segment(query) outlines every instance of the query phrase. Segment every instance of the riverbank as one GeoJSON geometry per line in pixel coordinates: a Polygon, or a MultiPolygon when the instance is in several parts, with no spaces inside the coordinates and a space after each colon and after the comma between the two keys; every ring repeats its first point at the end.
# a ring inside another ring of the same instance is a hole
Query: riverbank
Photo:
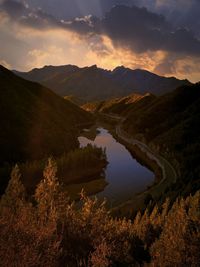
{"type": "Polygon", "coordinates": [[[168,186],[175,182],[177,178],[176,172],[172,165],[164,158],[153,151],[145,144],[127,135],[121,128],[121,122],[116,127],[115,136],[120,142],[124,144],[127,148],[133,155],[135,157],[142,163],[150,169],[155,173],[155,180],[153,184],[144,191],[138,194],[134,195],[131,199],[112,209],[112,213],[115,215],[124,215],[131,214],[135,213],[138,209],[142,210],[146,208],[147,203],[146,203],[148,199],[151,199],[157,201],[168,186]]]}
{"type": "Polygon", "coordinates": [[[125,146],[126,148],[137,161],[142,165],[146,167],[150,170],[155,174],[155,179],[154,184],[158,182],[162,179],[163,175],[163,171],[162,166],[159,165],[161,164],[158,164],[157,160],[153,158],[143,150],[136,144],[131,144],[123,139],[114,132],[112,130],[112,134],[113,136],[116,140],[117,141],[125,146]]]}
{"type": "Polygon", "coordinates": [[[148,144],[143,143],[128,134],[122,130],[122,126],[124,118],[115,115],[102,113],[99,118],[106,123],[112,127],[108,127],[109,131],[111,132],[115,139],[125,146],[136,159],[142,164],[154,172],[155,176],[154,183],[145,190],[135,195],[129,200],[116,207],[112,209],[113,214],[122,215],[122,216],[133,213],[139,209],[145,209],[148,199],[158,201],[167,188],[177,180],[177,174],[172,164],[165,158],[149,147],[148,144]],[[115,128],[115,130],[112,129],[115,128]]]}

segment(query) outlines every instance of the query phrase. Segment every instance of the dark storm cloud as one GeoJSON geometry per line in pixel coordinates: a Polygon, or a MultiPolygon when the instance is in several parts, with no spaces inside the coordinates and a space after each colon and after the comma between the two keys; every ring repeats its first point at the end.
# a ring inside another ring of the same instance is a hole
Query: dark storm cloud
{"type": "Polygon", "coordinates": [[[44,12],[48,13],[53,15],[60,19],[70,20],[74,17],[83,17],[90,14],[94,16],[101,17],[115,5],[124,5],[131,6],[135,5],[139,7],[145,7],[155,13],[159,14],[163,14],[169,21],[173,22],[174,26],[185,27],[193,31],[200,36],[200,21],[199,17],[200,11],[200,0],[176,0],[178,1],[170,0],[55,0],[24,0],[32,7],[36,8],[41,7],[44,12]]]}
{"type": "Polygon", "coordinates": [[[121,4],[126,5],[131,5],[135,3],[135,0],[55,0],[27,0],[26,2],[32,7],[40,7],[45,11],[55,16],[60,19],[71,19],[74,17],[82,17],[86,16],[90,14],[100,17],[104,15],[106,11],[108,11],[115,5],[121,4]]]}
{"type": "Polygon", "coordinates": [[[104,34],[110,37],[114,45],[130,49],[136,52],[140,53],[148,51],[153,51],[162,50],[170,52],[175,52],[181,54],[187,53],[191,55],[200,55],[200,41],[195,37],[191,31],[185,28],[180,28],[176,29],[173,25],[166,21],[165,17],[149,11],[145,8],[122,6],[115,6],[107,13],[103,19],[93,19],[89,26],[87,21],[81,22],[79,32],[79,24],[77,20],[73,21],[67,26],[72,30],[74,30],[82,34],[83,24],[85,24],[85,33],[89,33],[104,34]]]}
{"type": "Polygon", "coordinates": [[[32,8],[25,3],[13,0],[4,0],[2,4],[0,4],[0,12],[6,12],[7,16],[14,22],[16,22],[23,26],[31,27],[32,28],[41,30],[46,29],[58,28],[68,30],[70,30],[82,35],[91,34],[95,34],[94,29],[94,25],[98,24],[99,19],[95,17],[90,15],[83,17],[77,17],[72,20],[60,20],[51,15],[48,14],[39,8],[32,8]]]}
{"type": "Polygon", "coordinates": [[[42,28],[57,27],[62,27],[62,23],[52,16],[44,12],[40,9],[33,9],[29,8],[29,6],[21,2],[10,0],[4,0],[2,4],[0,6],[0,11],[6,12],[10,19],[14,21],[14,22],[18,22],[27,26],[28,26],[41,29],[42,28]]]}
{"type": "Polygon", "coordinates": [[[145,8],[140,8],[135,6],[131,7],[118,6],[114,8],[109,12],[107,13],[105,18],[103,21],[104,29],[111,39],[137,51],[142,52],[149,50],[155,51],[156,50],[164,50],[172,52],[183,53],[188,53],[192,55],[200,54],[200,42],[189,29],[185,28],[178,28],[174,27],[172,23],[167,22],[165,17],[149,11],[145,8]]]}
{"type": "Polygon", "coordinates": [[[176,0],[178,1],[170,0],[135,0],[135,4],[140,7],[144,6],[148,8],[150,10],[156,13],[163,14],[168,20],[172,22],[174,26],[181,27],[185,27],[193,31],[196,35],[200,36],[200,0],[176,0]]]}
{"type": "Polygon", "coordinates": [[[166,20],[164,16],[149,11],[145,8],[142,8],[135,6],[130,7],[121,5],[113,7],[103,18],[98,18],[91,15],[80,18],[76,18],[72,20],[59,20],[39,9],[31,8],[24,4],[11,0],[6,0],[0,7],[3,10],[10,16],[10,18],[30,27],[41,29],[55,27],[73,31],[85,37],[96,35],[107,35],[112,41],[115,46],[125,48],[140,53],[161,50],[181,54],[200,55],[200,41],[195,37],[191,31],[185,28],[176,29],[173,25],[166,20]]]}
{"type": "Polygon", "coordinates": [[[3,1],[2,6],[1,4],[1,8],[5,10],[9,15],[15,18],[17,18],[23,14],[25,6],[20,3],[13,1],[6,0],[8,1],[3,1]]]}
{"type": "Polygon", "coordinates": [[[144,52],[147,50],[157,50],[161,45],[164,33],[170,29],[170,25],[165,21],[164,17],[158,15],[150,12],[143,8],[139,8],[135,6],[131,8],[123,6],[117,6],[113,8],[106,14],[105,18],[101,21],[102,31],[104,32],[112,39],[115,44],[120,46],[122,45],[128,48],[132,49],[137,52],[144,52]]]}

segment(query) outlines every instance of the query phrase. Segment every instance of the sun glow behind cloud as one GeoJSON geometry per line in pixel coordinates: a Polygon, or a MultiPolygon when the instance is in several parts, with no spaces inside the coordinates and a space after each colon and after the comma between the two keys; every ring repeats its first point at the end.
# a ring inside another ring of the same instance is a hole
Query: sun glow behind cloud
{"type": "MultiPolygon", "coordinates": [[[[156,65],[156,62],[163,58],[163,54],[160,50],[154,53],[144,53],[139,56],[128,50],[120,48],[116,48],[113,44],[111,39],[105,35],[101,36],[96,35],[88,38],[87,39],[71,31],[64,30],[57,28],[53,29],[39,30],[28,27],[23,27],[17,23],[12,23],[6,15],[2,13],[0,23],[0,31],[3,33],[9,32],[9,49],[14,52],[6,56],[6,61],[2,55],[0,61],[5,65],[22,70],[28,70],[37,67],[41,67],[45,65],[61,65],[71,63],[83,66],[96,64],[100,67],[110,69],[112,69],[119,65],[124,65],[133,68],[144,68],[153,71],[156,65]]],[[[0,45],[1,51],[6,53],[8,47],[8,43],[6,42],[0,45]]]]}
{"type": "Polygon", "coordinates": [[[64,30],[60,29],[44,30],[43,31],[35,29],[28,27],[23,27],[17,23],[11,23],[5,15],[1,16],[0,25],[0,30],[1,34],[4,38],[4,41],[0,43],[0,51],[1,49],[0,61],[5,63],[5,62],[13,68],[23,70],[27,70],[35,67],[39,67],[50,64],[53,65],[58,65],[71,63],[76,64],[82,66],[93,63],[87,60],[88,44],[77,37],[77,35],[71,32],[64,30]]]}
{"type": "MultiPolygon", "coordinates": [[[[124,27],[117,31],[109,22],[111,18],[116,23],[115,13],[111,12],[107,20],[97,20],[93,27],[93,16],[87,16],[80,18],[75,18],[71,21],[59,21],[37,10],[30,13],[29,8],[24,6],[25,16],[20,15],[16,18],[15,12],[10,14],[5,11],[0,10],[0,33],[1,37],[0,46],[0,63],[8,67],[26,71],[36,67],[41,67],[45,65],[55,65],[74,64],[82,67],[88,65],[92,65],[96,64],[100,67],[108,69],[112,69],[120,65],[132,68],[142,68],[163,75],[170,76],[174,75],[180,78],[187,78],[194,82],[200,80],[200,60],[199,53],[197,53],[198,39],[194,39],[192,35],[186,31],[177,32],[175,38],[185,36],[190,38],[190,44],[186,42],[185,51],[178,53],[177,48],[179,44],[177,38],[174,44],[166,46],[156,41],[157,36],[152,43],[152,38],[146,37],[144,33],[149,29],[147,21],[152,20],[160,23],[160,27],[168,31],[168,25],[163,18],[152,14],[147,11],[141,10],[135,7],[133,10],[126,9],[122,12],[132,12],[136,14],[140,14],[147,19],[146,24],[142,28],[143,34],[132,35],[131,28],[126,30],[130,35],[126,35],[123,40],[124,27]],[[105,30],[98,27],[99,23],[105,26],[105,30]],[[191,50],[191,55],[187,55],[187,48],[189,54],[191,50]],[[123,34],[117,35],[120,31],[123,34]],[[36,19],[38,15],[41,19],[36,19]],[[147,45],[144,41],[147,40],[147,45]]],[[[76,4],[81,13],[86,13],[84,4],[80,4],[79,0],[76,4]]],[[[94,7],[99,13],[104,12],[98,0],[94,7]]],[[[154,28],[151,28],[147,36],[154,34],[154,28]]],[[[172,37],[170,32],[167,36],[172,37]]],[[[159,29],[155,34],[159,34],[159,29]]],[[[118,17],[121,14],[116,13],[118,17]]]]}
{"type": "Polygon", "coordinates": [[[111,69],[115,68],[117,66],[124,65],[130,68],[136,69],[137,68],[141,68],[146,69],[150,71],[153,71],[156,67],[159,62],[164,59],[165,55],[166,54],[162,51],[151,52],[141,53],[138,57],[138,54],[131,51],[127,49],[120,48],[120,47],[116,48],[113,44],[111,39],[110,38],[106,36],[102,36],[101,42],[102,40],[102,42],[101,46],[104,47],[105,51],[103,54],[95,50],[95,48],[91,49],[87,56],[90,60],[98,63],[98,65],[104,68],[111,69]]]}

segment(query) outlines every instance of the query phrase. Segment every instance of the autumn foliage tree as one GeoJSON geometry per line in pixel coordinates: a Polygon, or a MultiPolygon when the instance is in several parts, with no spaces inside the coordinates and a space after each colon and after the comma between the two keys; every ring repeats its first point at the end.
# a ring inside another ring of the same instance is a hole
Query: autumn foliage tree
{"type": "Polygon", "coordinates": [[[161,207],[156,205],[151,211],[147,209],[143,214],[139,212],[131,221],[124,218],[113,218],[110,211],[106,209],[105,202],[101,203],[97,199],[87,197],[82,191],[79,205],[71,202],[57,176],[57,169],[54,159],[49,159],[43,173],[43,178],[37,187],[33,199],[26,197],[26,191],[20,179],[20,172],[17,166],[13,169],[8,187],[0,202],[0,266],[47,266],[86,267],[151,266],[155,267],[168,266],[189,266],[198,267],[200,260],[199,252],[200,238],[200,191],[186,199],[178,199],[172,206],[168,198],[161,207]]]}
{"type": "Polygon", "coordinates": [[[1,212],[6,212],[10,213],[7,215],[10,216],[14,215],[18,212],[20,211],[20,210],[23,206],[25,202],[25,188],[22,183],[21,180],[21,176],[20,171],[18,165],[16,165],[13,169],[11,173],[11,178],[9,182],[6,190],[4,195],[2,196],[1,200],[1,204],[0,206],[1,212]]]}

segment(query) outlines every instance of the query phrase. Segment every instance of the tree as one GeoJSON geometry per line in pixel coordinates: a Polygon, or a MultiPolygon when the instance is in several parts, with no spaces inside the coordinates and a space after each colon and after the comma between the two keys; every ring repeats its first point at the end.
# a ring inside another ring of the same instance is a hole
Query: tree
{"type": "MultiPolygon", "coordinates": [[[[38,213],[40,217],[43,221],[48,221],[50,218],[55,220],[58,216],[59,211],[61,212],[64,197],[60,186],[59,181],[56,175],[57,171],[57,166],[55,161],[51,158],[49,158],[46,166],[43,173],[43,179],[39,184],[36,189],[35,193],[35,197],[37,204],[38,209],[38,213]]],[[[65,205],[66,203],[66,199],[68,198],[65,198],[65,205]]]]}
{"type": "Polygon", "coordinates": [[[3,213],[3,211],[5,212],[6,211],[11,215],[9,216],[13,215],[19,211],[25,203],[25,199],[26,191],[24,186],[21,181],[21,174],[18,165],[17,166],[16,164],[11,173],[11,178],[8,184],[6,191],[1,200],[0,208],[3,213]]]}
{"type": "Polygon", "coordinates": [[[175,266],[179,267],[186,266],[192,266],[196,267],[199,266],[200,258],[199,250],[200,242],[200,231],[199,233],[200,226],[199,221],[193,221],[189,215],[188,217],[187,202],[182,199],[180,202],[176,201],[168,215],[164,224],[162,233],[160,237],[153,245],[151,249],[152,258],[153,258],[152,266],[164,266],[162,267],[175,266]]]}

